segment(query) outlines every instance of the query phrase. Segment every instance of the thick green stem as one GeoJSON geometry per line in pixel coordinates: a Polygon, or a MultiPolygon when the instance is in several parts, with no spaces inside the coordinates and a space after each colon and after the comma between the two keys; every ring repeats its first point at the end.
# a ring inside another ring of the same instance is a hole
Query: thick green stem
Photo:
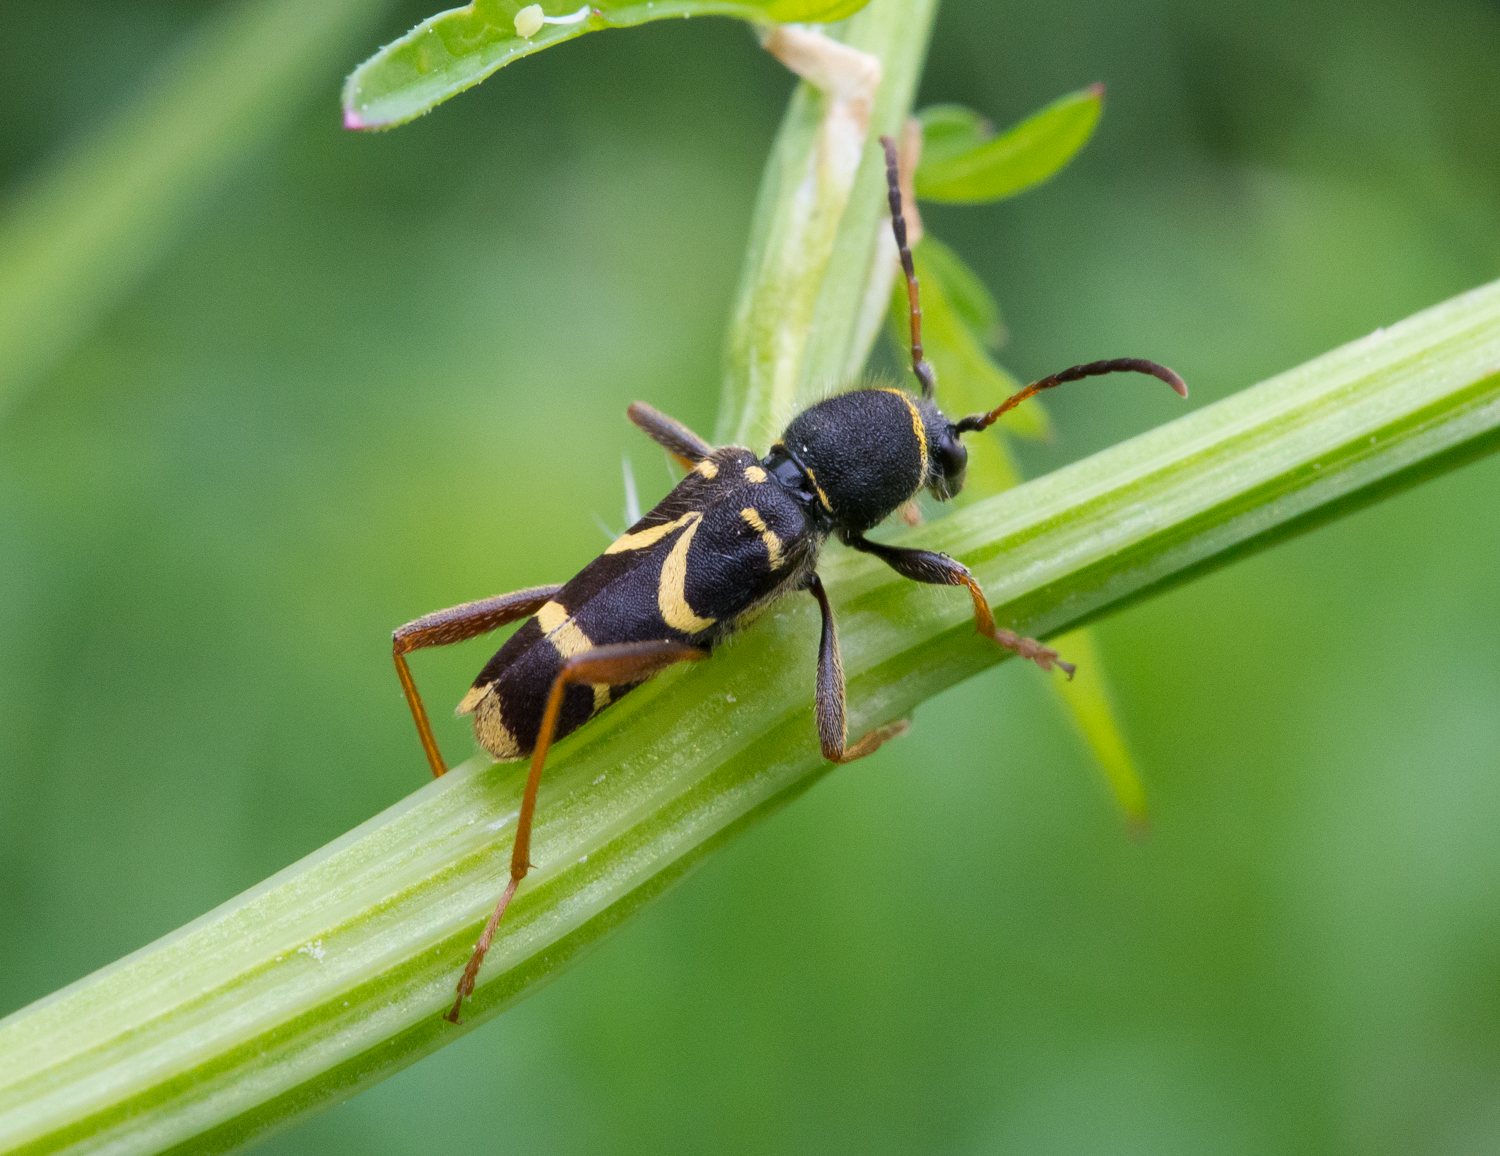
{"type": "MultiPolygon", "coordinates": [[[[729,837],[799,793],[828,769],[819,756],[811,705],[817,617],[812,599],[789,598],[711,662],[662,675],[556,749],[542,793],[533,857],[538,864],[497,937],[463,1030],[440,1020],[483,918],[503,885],[523,774],[515,766],[467,763],[346,836],[186,928],[0,1023],[0,1148],[25,1152],[233,1148],[379,1080],[496,1014],[549,977],[729,837]]],[[[906,542],[949,551],[974,568],[1005,623],[1042,636],[1064,630],[1500,446],[1500,282],[1462,296],[1155,431],[905,535],[906,542]]],[[[909,713],[922,700],[1002,659],[1002,652],[974,633],[967,599],[957,590],[914,585],[862,556],[836,554],[823,569],[840,614],[853,732],[909,713]]]]}
{"type": "Polygon", "coordinates": [[[854,175],[843,174],[822,131],[831,98],[804,81],[794,94],[764,175],[731,328],[716,442],[764,449],[798,405],[850,380],[861,368],[876,330],[860,324],[885,217],[885,162],[876,138],[897,132],[909,113],[925,55],[937,0],[876,0],[829,34],[879,59],[883,75],[854,175]]]}

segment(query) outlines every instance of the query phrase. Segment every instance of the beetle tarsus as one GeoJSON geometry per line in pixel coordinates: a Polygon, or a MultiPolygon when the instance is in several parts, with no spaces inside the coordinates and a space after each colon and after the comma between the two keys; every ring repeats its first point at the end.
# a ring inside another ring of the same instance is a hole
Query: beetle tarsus
{"type": "Polygon", "coordinates": [[[512,899],[520,880],[513,875],[489,919],[475,947],[458,986],[456,999],[452,1007],[444,1017],[450,1023],[460,1025],[464,1022],[460,1017],[462,1002],[472,994],[480,966],[492,942],[500,920],[512,899]]]}
{"type": "Polygon", "coordinates": [[[1050,672],[1054,666],[1062,670],[1071,681],[1076,670],[1074,665],[1061,659],[1057,651],[1045,646],[1034,639],[1025,637],[1005,628],[995,627],[987,635],[1002,646],[1015,652],[1019,657],[1034,662],[1044,671],[1050,672]]]}

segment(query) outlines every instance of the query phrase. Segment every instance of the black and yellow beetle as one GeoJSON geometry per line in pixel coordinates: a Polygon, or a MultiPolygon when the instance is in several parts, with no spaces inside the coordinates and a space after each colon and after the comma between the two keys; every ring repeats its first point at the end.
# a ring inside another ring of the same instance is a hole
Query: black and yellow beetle
{"type": "Polygon", "coordinates": [[[457,709],[472,717],[478,742],[499,760],[531,759],[512,858],[511,877],[464,971],[449,1019],[456,1022],[499,921],[529,867],[529,845],[538,786],[548,747],[671,663],[703,659],[753,613],[783,595],[806,590],[817,600],[823,618],[816,683],[816,719],[824,758],[843,764],[869,754],[908,725],[894,722],[847,743],[844,684],[833,613],[815,566],[830,535],[918,582],[968,587],[979,632],[1046,669],[1074,670],[1055,651],[996,625],[982,590],[964,566],[945,554],[873,543],[862,535],[924,489],[945,501],[962,488],[968,456],[960,435],[985,429],[1009,409],[1042,390],[1086,377],[1133,370],[1160,378],[1185,398],[1187,389],[1175,372],[1149,361],[1122,358],[1076,366],[1035,382],[990,411],[951,422],[934,403],[934,373],[922,354],[917,283],[906,238],[893,141],[884,136],[891,215],[910,300],[913,370],[922,387],[919,396],[891,387],[857,387],[819,402],[797,416],[763,459],[741,446],[714,448],[685,426],[638,401],[628,408],[628,417],[690,469],[669,495],[565,585],[535,587],[435,612],[403,626],[392,636],[395,664],[433,774],[447,770],[404,656],[415,649],[464,641],[525,617],[526,621],[487,663],[457,709]]]}

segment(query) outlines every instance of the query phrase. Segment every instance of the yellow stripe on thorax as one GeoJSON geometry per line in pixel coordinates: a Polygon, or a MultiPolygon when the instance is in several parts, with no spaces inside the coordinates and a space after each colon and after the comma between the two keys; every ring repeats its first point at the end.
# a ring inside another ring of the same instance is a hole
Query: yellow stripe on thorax
{"type": "Polygon", "coordinates": [[[904,402],[910,413],[914,432],[920,448],[920,461],[919,484],[926,478],[929,462],[929,449],[924,425],[918,408],[908,394],[902,390],[894,388],[889,388],[882,390],[896,396],[904,402]]]}
{"type": "MultiPolygon", "coordinates": [[[[820,502],[827,511],[832,513],[832,507],[826,494],[818,482],[811,468],[797,460],[797,464],[811,483],[820,502]]],[[[786,450],[784,443],[778,442],[773,444],[772,450],[779,449],[786,450]]]]}
{"type": "Polygon", "coordinates": [[[809,480],[812,484],[820,502],[827,511],[832,513],[832,507],[826,494],[817,480],[811,468],[804,465],[802,468],[809,480]]]}

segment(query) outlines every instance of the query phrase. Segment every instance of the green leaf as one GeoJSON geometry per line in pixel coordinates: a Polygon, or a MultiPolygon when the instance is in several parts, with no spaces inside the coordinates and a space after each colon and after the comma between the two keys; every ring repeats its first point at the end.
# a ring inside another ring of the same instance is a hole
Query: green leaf
{"type": "Polygon", "coordinates": [[[1114,709],[1103,661],[1089,628],[1080,628],[1055,638],[1050,643],[1067,660],[1076,664],[1074,679],[1054,680],[1050,685],[1103,773],[1105,781],[1129,824],[1138,831],[1144,831],[1149,823],[1145,788],[1132,760],[1114,709]]]}
{"type": "MultiPolygon", "coordinates": [[[[538,808],[532,873],[501,926],[462,1030],[439,1019],[476,935],[506,877],[523,769],[471,760],[322,850],[170,936],[0,1022],[0,1150],[153,1152],[181,1143],[200,1151],[238,1148],[357,1092],[480,1025],[543,983],[714,850],[829,772],[819,753],[811,696],[819,617],[811,598],[791,597],[708,662],[660,676],[554,749],[538,808]]],[[[902,544],[946,551],[969,565],[993,602],[998,621],[1039,637],[1066,631],[1500,448],[1500,281],[1436,307],[1154,431],[901,536],[902,544]]],[[[908,582],[866,556],[839,550],[820,567],[838,611],[853,733],[912,712],[921,701],[1006,657],[976,632],[963,592],[908,582]]]]}
{"type": "Polygon", "coordinates": [[[766,7],[768,16],[774,21],[784,23],[791,22],[828,24],[848,18],[864,8],[871,0],[773,0],[766,7]]]}
{"type": "Polygon", "coordinates": [[[732,16],[759,23],[840,20],[862,9],[868,0],[638,0],[624,3],[605,0],[579,6],[568,0],[549,0],[541,6],[547,22],[529,38],[518,31],[517,13],[534,5],[517,0],[475,0],[471,4],[430,17],[359,65],[345,83],[342,99],[345,126],[352,129],[387,129],[426,113],[441,102],[474,85],[512,61],[558,43],[607,28],[629,27],[656,20],[708,15],[732,16]]]}
{"type": "Polygon", "coordinates": [[[922,162],[930,166],[949,162],[979,147],[994,137],[995,129],[993,123],[976,111],[956,103],[925,107],[916,114],[922,126],[922,162]]]}
{"type": "MultiPolygon", "coordinates": [[[[1015,391],[1020,385],[992,363],[978,341],[979,334],[998,326],[998,309],[977,275],[954,253],[928,233],[913,252],[923,290],[927,354],[937,367],[940,399],[956,413],[992,408],[998,397],[1015,391]]],[[[1073,680],[1052,680],[1049,685],[1088,746],[1127,819],[1138,829],[1146,825],[1145,790],[1132,762],[1109,697],[1105,672],[1090,630],[1083,627],[1056,641],[1056,649],[1079,668],[1073,680]]],[[[1022,479],[1001,434],[1006,418],[999,425],[969,442],[970,460],[968,481],[957,502],[961,507],[1016,486],[1022,479]]],[[[1008,432],[1035,437],[1051,433],[1045,411],[1032,400],[1005,416],[1022,420],[1009,423],[1008,432]]],[[[893,294],[889,330],[899,349],[907,350],[908,307],[903,283],[898,283],[893,294]]]]}
{"type": "Polygon", "coordinates": [[[949,203],[979,203],[1012,196],[1045,181],[1065,166],[1090,137],[1102,111],[1103,86],[1097,84],[1059,99],[998,137],[987,138],[979,115],[951,106],[939,106],[922,114],[924,126],[924,153],[915,178],[916,195],[921,199],[949,203]],[[928,144],[929,120],[933,140],[928,144]]]}
{"type": "Polygon", "coordinates": [[[214,14],[172,51],[141,92],[117,108],[98,108],[96,124],[81,141],[46,162],[0,216],[0,415],[53,368],[174,244],[197,218],[196,208],[305,104],[327,65],[386,11],[389,0],[331,0],[311,6],[298,0],[247,0],[214,14]]]}

